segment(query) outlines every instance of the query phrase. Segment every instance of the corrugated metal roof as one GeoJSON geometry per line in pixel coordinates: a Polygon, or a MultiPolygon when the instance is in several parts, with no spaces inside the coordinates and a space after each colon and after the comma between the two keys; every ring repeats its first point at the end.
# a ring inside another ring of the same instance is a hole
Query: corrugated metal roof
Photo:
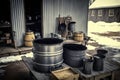
{"type": "Polygon", "coordinates": [[[89,8],[89,9],[100,8],[105,8],[116,7],[120,7],[120,0],[96,0],[89,8]]]}

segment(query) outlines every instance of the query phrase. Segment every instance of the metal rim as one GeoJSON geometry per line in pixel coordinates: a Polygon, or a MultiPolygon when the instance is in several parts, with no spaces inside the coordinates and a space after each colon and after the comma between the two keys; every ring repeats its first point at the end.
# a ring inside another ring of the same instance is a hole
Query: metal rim
{"type": "Polygon", "coordinates": [[[63,63],[63,60],[55,64],[40,64],[36,62],[32,62],[35,64],[42,66],[55,66],[63,63]]]}
{"type": "Polygon", "coordinates": [[[45,56],[45,57],[50,56],[56,56],[61,54],[63,53],[51,54],[40,54],[34,53],[34,55],[45,56]]]}
{"type": "Polygon", "coordinates": [[[33,51],[32,49],[33,53],[37,53],[40,54],[38,53],[42,54],[43,54],[43,53],[48,55],[48,53],[51,54],[58,54],[63,53],[63,49],[61,49],[61,50],[53,52],[42,52],[34,50],[33,51]]]}

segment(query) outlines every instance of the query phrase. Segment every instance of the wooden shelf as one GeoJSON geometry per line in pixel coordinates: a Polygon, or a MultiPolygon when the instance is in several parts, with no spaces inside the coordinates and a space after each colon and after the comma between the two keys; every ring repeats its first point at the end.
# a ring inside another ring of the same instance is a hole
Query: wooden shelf
{"type": "Polygon", "coordinates": [[[11,24],[0,24],[0,28],[4,28],[11,27],[11,24]]]}

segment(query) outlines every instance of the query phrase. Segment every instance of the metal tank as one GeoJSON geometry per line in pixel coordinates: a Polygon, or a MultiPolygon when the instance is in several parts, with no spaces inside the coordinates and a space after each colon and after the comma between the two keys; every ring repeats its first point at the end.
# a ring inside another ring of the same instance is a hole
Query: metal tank
{"type": "Polygon", "coordinates": [[[64,48],[63,53],[64,62],[70,66],[73,67],[82,67],[83,65],[83,61],[82,61],[85,57],[85,50],[88,48],[86,46],[79,44],[66,44],[62,47],[64,48]]]}
{"type": "Polygon", "coordinates": [[[41,38],[43,39],[38,39],[33,41],[33,47],[34,45],[33,49],[34,57],[33,65],[34,69],[35,69],[40,72],[50,72],[50,71],[55,69],[61,66],[63,62],[63,41],[62,39],[54,38],[41,38]]]}

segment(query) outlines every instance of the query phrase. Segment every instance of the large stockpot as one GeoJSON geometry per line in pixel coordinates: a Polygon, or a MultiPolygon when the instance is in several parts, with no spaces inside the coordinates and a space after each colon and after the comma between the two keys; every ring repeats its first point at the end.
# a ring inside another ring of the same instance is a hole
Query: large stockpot
{"type": "Polygon", "coordinates": [[[36,62],[33,62],[33,65],[35,66],[33,66],[35,70],[37,70],[39,72],[43,72],[44,73],[49,72],[57,68],[61,67],[61,65],[63,62],[63,60],[58,63],[54,64],[40,64],[36,62]]]}
{"type": "Polygon", "coordinates": [[[79,44],[65,44],[63,47],[64,51],[63,49],[63,54],[64,62],[70,66],[73,67],[82,67],[83,63],[82,64],[82,59],[85,58],[85,50],[88,48],[86,46],[79,44]]]}
{"type": "Polygon", "coordinates": [[[41,38],[43,39],[38,39],[33,41],[34,50],[42,52],[50,52],[48,53],[52,52],[55,52],[60,50],[64,48],[62,47],[63,45],[63,40],[55,38],[41,38]]]}
{"type": "Polygon", "coordinates": [[[63,54],[63,40],[55,38],[41,38],[43,39],[38,39],[33,41],[34,49],[33,47],[34,59],[33,66],[37,71],[44,72],[49,72],[52,70],[50,69],[55,69],[57,67],[61,66],[63,61],[62,52],[63,54]]]}
{"type": "Polygon", "coordinates": [[[52,53],[48,54],[50,53],[45,53],[44,55],[43,51],[41,55],[39,52],[35,51],[33,51],[34,53],[34,61],[41,64],[54,64],[58,63],[63,60],[63,56],[62,52],[63,54],[63,49],[60,51],[58,51],[51,54],[52,53]]]}

